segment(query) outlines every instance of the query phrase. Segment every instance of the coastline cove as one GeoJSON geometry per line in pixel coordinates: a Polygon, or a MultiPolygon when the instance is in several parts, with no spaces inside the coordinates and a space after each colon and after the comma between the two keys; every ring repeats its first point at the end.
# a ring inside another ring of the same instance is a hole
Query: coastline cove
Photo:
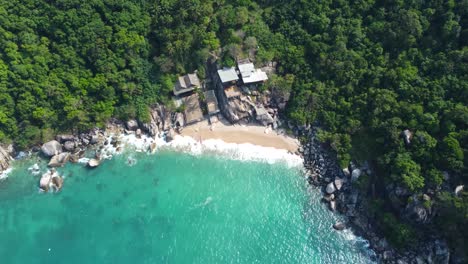
{"type": "Polygon", "coordinates": [[[320,202],[321,194],[319,190],[309,185],[304,177],[301,158],[287,151],[248,144],[225,143],[219,140],[207,140],[200,142],[190,138],[178,136],[169,143],[157,141],[158,149],[154,154],[144,151],[152,142],[129,135],[121,139],[125,146],[119,154],[110,146],[102,152],[109,154],[99,167],[92,169],[85,167],[86,158],[75,164],[69,163],[56,170],[64,177],[64,188],[58,193],[39,193],[38,188],[39,175],[35,176],[27,169],[37,164],[43,174],[47,169],[47,162],[35,155],[15,162],[8,178],[0,182],[0,252],[5,263],[58,263],[66,259],[68,263],[83,263],[100,262],[127,263],[131,261],[141,263],[372,263],[374,254],[368,247],[368,242],[353,235],[352,230],[336,231],[331,227],[335,222],[343,221],[343,217],[330,211],[320,202]]]}

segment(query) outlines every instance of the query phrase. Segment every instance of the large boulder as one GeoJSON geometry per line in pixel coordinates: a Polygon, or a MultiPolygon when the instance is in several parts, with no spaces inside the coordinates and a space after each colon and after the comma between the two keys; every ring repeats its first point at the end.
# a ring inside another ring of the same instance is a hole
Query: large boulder
{"type": "Polygon", "coordinates": [[[256,120],[260,122],[261,124],[265,126],[273,123],[274,121],[273,117],[263,108],[259,108],[255,110],[257,114],[256,116],[256,120]]]}
{"type": "Polygon", "coordinates": [[[361,176],[362,172],[360,169],[357,168],[353,170],[351,174],[351,180],[354,181],[359,180],[357,179],[361,176]]]}
{"type": "Polygon", "coordinates": [[[63,143],[67,141],[74,141],[75,137],[74,135],[57,135],[56,139],[61,143],[63,143]]]}
{"type": "Polygon", "coordinates": [[[334,224],[333,227],[334,229],[340,231],[345,229],[346,227],[345,223],[341,222],[338,222],[334,224]]]}
{"type": "Polygon", "coordinates": [[[175,137],[176,133],[175,133],[174,129],[170,128],[167,134],[166,135],[166,141],[168,142],[172,141],[175,137]]]}
{"type": "Polygon", "coordinates": [[[142,134],[142,130],[138,128],[135,133],[135,134],[137,138],[141,138],[142,134]]]}
{"type": "Polygon", "coordinates": [[[44,155],[48,157],[52,157],[53,156],[61,153],[62,151],[62,146],[58,141],[54,140],[52,140],[42,145],[41,150],[44,155]]]}
{"type": "Polygon", "coordinates": [[[460,185],[456,187],[454,192],[457,197],[464,189],[464,185],[460,185]]]}
{"type": "Polygon", "coordinates": [[[51,170],[53,171],[48,171],[42,175],[40,181],[39,185],[42,190],[46,192],[49,190],[50,182],[51,184],[52,177],[55,172],[55,171],[51,170]]]}
{"type": "Polygon", "coordinates": [[[335,192],[336,190],[336,189],[333,182],[330,182],[326,187],[326,192],[329,194],[331,194],[335,192]]]}
{"type": "Polygon", "coordinates": [[[66,161],[67,163],[70,157],[70,153],[66,152],[64,152],[53,156],[49,162],[48,165],[50,167],[60,167],[64,165],[65,165],[66,161]]]}
{"type": "Polygon", "coordinates": [[[139,125],[138,127],[138,123],[137,121],[132,119],[133,120],[129,120],[126,122],[126,126],[128,130],[135,131],[137,128],[138,130],[139,125]]]}
{"type": "Polygon", "coordinates": [[[330,210],[332,211],[336,211],[336,201],[335,200],[331,200],[329,204],[330,206],[330,210]]]}
{"type": "Polygon", "coordinates": [[[337,190],[341,190],[341,189],[343,185],[343,179],[339,178],[335,178],[334,183],[335,186],[337,190]]]}
{"type": "Polygon", "coordinates": [[[10,160],[11,162],[12,158],[7,152],[7,151],[0,146],[0,172],[7,169],[10,165],[10,160]]]}
{"type": "Polygon", "coordinates": [[[99,166],[100,165],[100,161],[97,159],[90,159],[87,164],[89,166],[87,167],[94,168],[95,168],[99,166]]]}
{"type": "Polygon", "coordinates": [[[183,127],[185,124],[184,119],[185,121],[184,116],[182,113],[177,113],[175,119],[175,126],[178,126],[183,127]]]}
{"type": "Polygon", "coordinates": [[[60,191],[62,189],[63,183],[63,178],[57,175],[54,175],[54,177],[52,177],[52,184],[56,191],[60,191]]]}
{"type": "Polygon", "coordinates": [[[73,152],[75,149],[75,142],[73,141],[67,141],[63,143],[63,146],[65,150],[69,152],[73,152]]]}

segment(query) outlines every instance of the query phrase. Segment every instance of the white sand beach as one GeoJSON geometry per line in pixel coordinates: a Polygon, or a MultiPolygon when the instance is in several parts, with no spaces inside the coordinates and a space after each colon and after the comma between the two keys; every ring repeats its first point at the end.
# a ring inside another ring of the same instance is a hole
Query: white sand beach
{"type": "Polygon", "coordinates": [[[257,125],[231,125],[225,120],[221,120],[211,125],[205,120],[194,124],[184,127],[180,134],[183,136],[189,136],[198,141],[202,141],[208,139],[218,139],[228,143],[238,143],[236,144],[248,143],[265,147],[271,147],[279,149],[284,149],[294,153],[298,150],[299,144],[298,140],[286,135],[278,133],[270,128],[257,125]]]}

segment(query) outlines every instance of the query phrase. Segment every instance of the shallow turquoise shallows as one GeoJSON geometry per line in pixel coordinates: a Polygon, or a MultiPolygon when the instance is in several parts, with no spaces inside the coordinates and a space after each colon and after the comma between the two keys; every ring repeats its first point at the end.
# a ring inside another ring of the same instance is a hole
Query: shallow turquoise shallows
{"type": "MultiPolygon", "coordinates": [[[[370,263],[369,252],[365,247],[366,243],[357,239],[349,232],[337,232],[332,229],[332,224],[340,220],[339,216],[329,212],[321,202],[318,190],[308,190],[299,168],[289,168],[282,164],[273,164],[228,160],[208,155],[196,156],[163,150],[155,155],[129,152],[115,157],[92,171],[79,164],[70,164],[57,170],[65,177],[64,189],[59,193],[40,194],[37,187],[39,176],[32,176],[26,169],[38,160],[33,159],[16,162],[14,170],[6,180],[0,182],[0,263],[15,263],[232,263],[370,263]],[[127,162],[129,155],[137,161],[132,167],[127,162]]],[[[42,172],[46,170],[45,162],[41,161],[42,172]]]]}

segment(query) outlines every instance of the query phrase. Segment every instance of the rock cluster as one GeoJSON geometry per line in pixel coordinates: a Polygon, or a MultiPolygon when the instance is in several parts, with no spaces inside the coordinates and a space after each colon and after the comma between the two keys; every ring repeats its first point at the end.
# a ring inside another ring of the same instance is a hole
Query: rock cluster
{"type": "Polygon", "coordinates": [[[48,192],[51,188],[55,190],[55,191],[59,191],[62,189],[63,185],[63,178],[59,175],[55,169],[51,169],[42,175],[39,184],[40,189],[45,192],[48,192]]]}
{"type": "Polygon", "coordinates": [[[0,145],[0,173],[4,170],[6,170],[10,165],[10,161],[11,163],[12,158],[8,152],[3,148],[0,145]]]}
{"type": "MultiPolygon", "coordinates": [[[[347,217],[348,223],[337,223],[332,227],[338,231],[350,226],[356,232],[369,240],[371,248],[377,253],[376,257],[384,263],[449,263],[450,253],[446,242],[435,237],[415,245],[415,249],[402,251],[398,251],[391,247],[387,241],[378,233],[374,227],[373,219],[368,212],[369,205],[367,204],[366,193],[361,193],[357,186],[362,176],[372,174],[372,170],[367,162],[359,166],[353,163],[343,169],[339,167],[335,155],[316,138],[316,129],[300,128],[296,132],[306,136],[310,140],[303,145],[300,151],[304,159],[304,165],[307,171],[307,179],[309,183],[321,188],[324,194],[323,201],[328,203],[330,210],[340,212],[347,217]]],[[[431,195],[425,194],[413,195],[408,203],[409,191],[399,186],[388,185],[386,190],[394,204],[394,208],[401,212],[402,217],[415,224],[424,224],[430,221],[433,214],[431,207],[431,195]]]]}

